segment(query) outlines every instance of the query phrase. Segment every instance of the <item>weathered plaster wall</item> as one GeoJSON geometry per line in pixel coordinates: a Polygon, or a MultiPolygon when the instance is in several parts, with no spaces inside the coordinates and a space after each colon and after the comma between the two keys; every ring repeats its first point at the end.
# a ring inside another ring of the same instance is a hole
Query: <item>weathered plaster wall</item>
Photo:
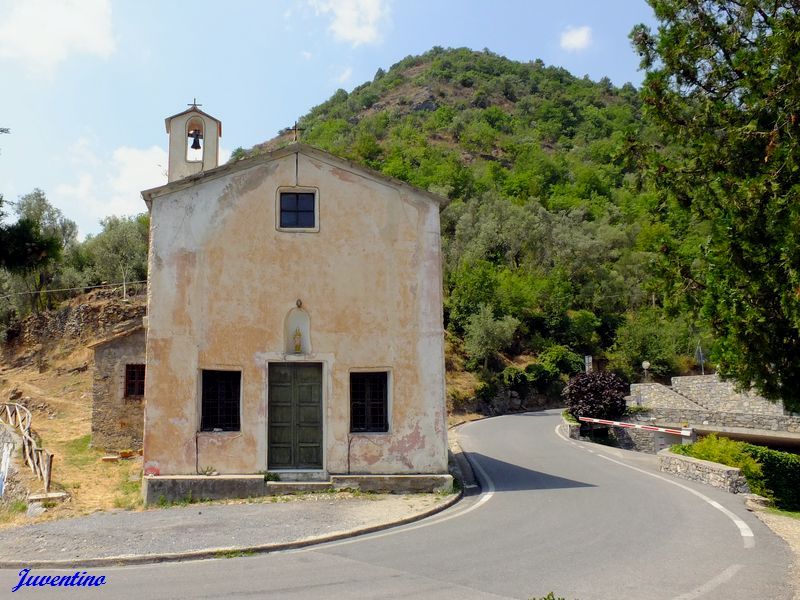
{"type": "Polygon", "coordinates": [[[94,348],[93,408],[92,413],[92,442],[95,447],[111,450],[142,449],[143,413],[144,400],[140,398],[125,398],[125,374],[126,364],[143,364],[145,360],[145,330],[140,330],[129,335],[112,340],[94,348]]]}
{"type": "Polygon", "coordinates": [[[324,463],[329,473],[443,473],[447,466],[440,248],[438,206],[405,188],[386,184],[320,158],[292,154],[152,200],[145,434],[145,472],[163,474],[190,474],[209,466],[221,473],[255,473],[267,468],[267,361],[285,361],[284,321],[299,299],[310,318],[312,352],[301,359],[323,363],[324,463]],[[199,433],[199,371],[211,368],[233,368],[242,370],[242,427],[239,433],[199,433]],[[391,369],[390,433],[349,434],[349,374],[351,369],[391,369]],[[276,194],[278,187],[295,185],[319,188],[319,232],[312,233],[276,231],[276,194]]]}

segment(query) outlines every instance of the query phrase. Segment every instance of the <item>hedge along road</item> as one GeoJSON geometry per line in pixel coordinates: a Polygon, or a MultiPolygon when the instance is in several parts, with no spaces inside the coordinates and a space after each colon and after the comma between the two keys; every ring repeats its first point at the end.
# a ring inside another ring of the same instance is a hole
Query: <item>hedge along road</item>
{"type": "MultiPolygon", "coordinates": [[[[744,509],[741,498],[704,486],[655,474],[653,457],[567,441],[557,435],[558,411],[491,418],[463,426],[458,434],[481,480],[483,494],[465,499],[453,508],[427,520],[393,530],[300,550],[259,556],[156,565],[89,570],[93,575],[106,575],[107,583],[97,594],[120,599],[129,598],[527,598],[545,596],[550,590],[570,600],[612,599],[791,599],[791,593],[786,580],[790,558],[786,545],[744,509]]],[[[64,597],[65,588],[21,588],[39,598],[64,597]]],[[[3,598],[18,579],[14,572],[2,572],[0,594],[3,598]]],[[[60,574],[48,569],[39,573],[60,574]]]]}

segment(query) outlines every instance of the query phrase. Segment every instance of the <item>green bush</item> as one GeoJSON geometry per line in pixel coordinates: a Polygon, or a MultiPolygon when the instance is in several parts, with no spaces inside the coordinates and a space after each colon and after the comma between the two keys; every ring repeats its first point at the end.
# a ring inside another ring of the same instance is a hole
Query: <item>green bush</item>
{"type": "Polygon", "coordinates": [[[761,465],[746,449],[747,444],[711,434],[690,445],[680,445],[671,447],[673,452],[695,458],[714,462],[741,469],[752,492],[772,498],[772,494],[765,484],[765,480],[761,465]]]}
{"type": "Polygon", "coordinates": [[[527,365],[524,370],[518,368],[513,366],[507,367],[501,374],[501,380],[504,386],[517,393],[524,398],[533,390],[539,393],[545,393],[551,385],[559,380],[560,373],[555,366],[538,362],[534,362],[527,365]]]}
{"type": "Polygon", "coordinates": [[[548,368],[554,369],[558,372],[572,375],[579,373],[584,369],[584,362],[582,357],[568,349],[567,347],[559,345],[553,345],[540,354],[539,361],[548,368]]]}
{"type": "Polygon", "coordinates": [[[599,372],[581,373],[572,378],[564,389],[562,393],[571,414],[577,418],[582,416],[607,419],[616,419],[624,413],[626,406],[624,398],[628,390],[628,385],[613,373],[600,371],[599,372]]]}
{"type": "Polygon", "coordinates": [[[771,492],[776,506],[781,509],[795,511],[800,510],[800,456],[791,453],[774,450],[761,446],[750,444],[744,444],[744,451],[761,465],[764,486],[771,492]]]}
{"type": "Polygon", "coordinates": [[[546,388],[559,379],[559,372],[558,368],[549,363],[535,362],[527,365],[525,369],[526,378],[530,385],[534,387],[542,393],[546,388]]]}
{"type": "Polygon", "coordinates": [[[530,387],[526,372],[514,366],[509,367],[505,368],[501,374],[501,379],[504,385],[511,390],[519,393],[522,398],[528,393],[530,387]]]}
{"type": "Polygon", "coordinates": [[[475,389],[475,395],[478,400],[485,403],[489,403],[498,394],[497,386],[493,382],[481,381],[475,389]]]}
{"type": "Polygon", "coordinates": [[[673,452],[740,468],[747,480],[751,491],[772,499],[777,507],[786,510],[800,510],[800,456],[791,453],[774,450],[761,446],[732,440],[712,434],[691,445],[673,447],[673,452]]]}
{"type": "Polygon", "coordinates": [[[464,349],[471,360],[477,363],[482,361],[484,370],[488,368],[489,359],[510,345],[521,322],[513,317],[507,316],[498,319],[494,317],[494,312],[491,306],[485,304],[481,304],[477,313],[470,317],[467,324],[464,343],[464,349]]]}

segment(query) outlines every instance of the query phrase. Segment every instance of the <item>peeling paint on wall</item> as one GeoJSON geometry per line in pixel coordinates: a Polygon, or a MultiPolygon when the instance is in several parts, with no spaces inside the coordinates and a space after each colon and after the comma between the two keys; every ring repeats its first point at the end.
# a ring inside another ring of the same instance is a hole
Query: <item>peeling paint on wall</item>
{"type": "Polygon", "coordinates": [[[393,186],[354,169],[302,154],[288,155],[188,187],[178,187],[152,200],[152,211],[145,431],[145,464],[162,475],[191,474],[208,466],[221,473],[258,473],[267,467],[267,362],[295,360],[324,363],[324,470],[333,473],[445,473],[447,468],[441,274],[438,206],[426,196],[393,186]],[[349,373],[352,369],[392,369],[390,432],[350,437],[349,373]],[[241,370],[241,432],[198,433],[201,369],[241,370]],[[308,233],[276,230],[276,190],[296,184],[319,190],[319,232],[308,233]],[[287,357],[285,319],[299,298],[310,316],[312,346],[299,355],[287,357]]]}

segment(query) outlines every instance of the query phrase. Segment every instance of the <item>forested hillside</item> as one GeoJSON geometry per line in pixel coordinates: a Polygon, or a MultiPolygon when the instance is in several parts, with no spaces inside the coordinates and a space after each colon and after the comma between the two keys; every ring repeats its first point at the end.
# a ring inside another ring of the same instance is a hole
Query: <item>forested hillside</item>
{"type": "MultiPolygon", "coordinates": [[[[645,127],[639,93],[633,86],[614,87],[608,79],[595,82],[537,62],[519,63],[486,51],[435,48],[422,56],[408,57],[349,93],[340,90],[301,120],[301,140],[441,195],[446,201],[441,211],[445,264],[445,313],[452,367],[468,367],[482,382],[483,396],[491,396],[500,385],[525,393],[556,393],[567,376],[583,369],[583,355],[590,354],[630,380],[642,378],[641,361],[648,360],[655,378],[695,370],[698,344],[708,353],[712,342],[700,322],[695,294],[704,280],[703,246],[708,228],[679,204],[668,204],[649,187],[637,148],[659,142],[655,133],[645,127]]],[[[27,256],[0,256],[0,316],[6,325],[30,312],[50,307],[83,286],[143,279],[146,275],[147,217],[108,218],[101,233],[81,243],[76,239],[74,224],[35,189],[12,206],[19,221],[2,229],[5,236],[29,235],[27,256]]],[[[237,149],[232,161],[291,142],[293,133],[287,132],[248,151],[237,149]]]]}
{"type": "MultiPolygon", "coordinates": [[[[694,292],[703,285],[702,248],[708,228],[679,205],[668,205],[648,187],[636,148],[659,141],[643,124],[640,96],[633,86],[614,87],[608,79],[595,82],[539,62],[519,63],[486,51],[435,48],[422,56],[408,57],[349,93],[340,90],[300,121],[301,140],[441,195],[448,200],[441,213],[445,259],[446,325],[468,357],[467,364],[488,383],[547,391],[562,376],[581,370],[584,353],[609,360],[609,367],[634,380],[642,377],[641,362],[647,359],[656,378],[695,369],[698,344],[708,353],[711,341],[698,319],[694,292]]],[[[293,134],[288,133],[248,151],[236,150],[233,160],[289,143],[293,134]]]]}

